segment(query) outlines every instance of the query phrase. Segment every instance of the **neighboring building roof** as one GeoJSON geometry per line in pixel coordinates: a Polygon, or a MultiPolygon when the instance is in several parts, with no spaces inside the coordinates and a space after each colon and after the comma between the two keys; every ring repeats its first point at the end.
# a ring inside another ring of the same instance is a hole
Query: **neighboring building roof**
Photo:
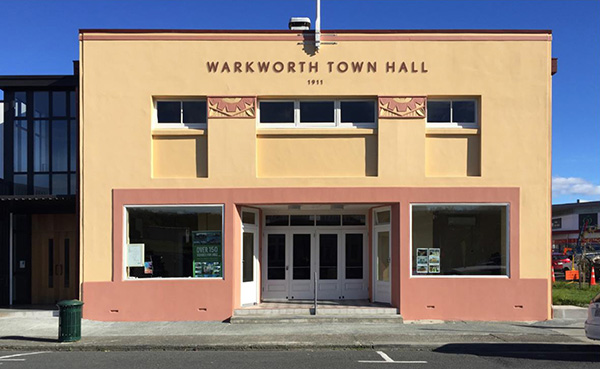
{"type": "Polygon", "coordinates": [[[600,213],[600,201],[591,201],[589,202],[582,202],[552,205],[552,212],[553,216],[566,214],[573,213],[580,213],[588,211],[593,210],[600,213]]]}
{"type": "Polygon", "coordinates": [[[76,87],[78,84],[78,77],[74,75],[0,75],[0,88],[15,88],[38,87],[36,88],[45,87],[76,87]]]}

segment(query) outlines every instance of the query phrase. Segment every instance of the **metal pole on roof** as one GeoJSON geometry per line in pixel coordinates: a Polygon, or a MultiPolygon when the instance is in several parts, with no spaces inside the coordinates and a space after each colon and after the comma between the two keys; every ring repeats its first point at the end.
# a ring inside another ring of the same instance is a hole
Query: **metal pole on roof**
{"type": "Polygon", "coordinates": [[[315,29],[315,49],[318,51],[320,47],[321,42],[320,21],[320,0],[317,0],[316,7],[315,29]]]}

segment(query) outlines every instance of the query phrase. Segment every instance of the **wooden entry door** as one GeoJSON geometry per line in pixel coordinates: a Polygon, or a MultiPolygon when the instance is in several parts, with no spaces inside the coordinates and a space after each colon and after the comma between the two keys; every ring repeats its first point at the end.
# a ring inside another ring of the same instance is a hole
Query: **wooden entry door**
{"type": "Polygon", "coordinates": [[[78,298],[79,260],[79,251],[76,228],[77,224],[75,214],[41,214],[32,216],[32,304],[53,304],[58,301],[78,298]]]}

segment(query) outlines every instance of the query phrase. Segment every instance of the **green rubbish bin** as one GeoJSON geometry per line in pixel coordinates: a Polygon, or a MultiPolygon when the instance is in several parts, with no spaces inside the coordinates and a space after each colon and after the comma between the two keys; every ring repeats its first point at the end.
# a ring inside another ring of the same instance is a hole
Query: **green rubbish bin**
{"type": "Polygon", "coordinates": [[[82,310],[83,302],[76,300],[65,300],[57,303],[59,310],[59,329],[58,338],[59,342],[74,342],[81,339],[81,328],[82,310]]]}

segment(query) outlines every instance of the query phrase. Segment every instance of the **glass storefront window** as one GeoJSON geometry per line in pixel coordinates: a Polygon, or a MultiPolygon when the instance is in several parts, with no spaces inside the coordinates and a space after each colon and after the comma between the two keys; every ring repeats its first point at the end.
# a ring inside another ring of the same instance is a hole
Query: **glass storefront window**
{"type": "Polygon", "coordinates": [[[25,120],[14,120],[14,141],[14,172],[26,172],[27,170],[28,156],[27,158],[28,147],[27,143],[28,129],[28,122],[25,120]]]}
{"type": "Polygon", "coordinates": [[[67,91],[52,91],[52,115],[56,117],[58,116],[63,117],[67,115],[67,91]]]}
{"type": "Polygon", "coordinates": [[[127,224],[125,252],[128,278],[223,278],[223,241],[222,237],[223,223],[223,207],[219,205],[204,205],[202,206],[150,206],[130,207],[126,208],[127,224]],[[143,257],[130,259],[127,253],[133,250],[143,250],[143,257]]]}
{"type": "Polygon", "coordinates": [[[52,171],[68,171],[68,142],[67,125],[67,121],[63,120],[54,120],[52,123],[52,171]]]}
{"type": "Polygon", "coordinates": [[[77,121],[73,119],[67,119],[68,114],[75,117],[75,93],[71,91],[48,91],[18,91],[14,93],[14,103],[15,115],[13,127],[13,138],[14,146],[12,156],[13,166],[12,193],[16,195],[47,194],[75,194],[76,184],[75,180],[77,165],[77,121]]]}
{"type": "Polygon", "coordinates": [[[33,94],[34,114],[34,118],[48,118],[50,115],[50,110],[49,91],[35,91],[33,94]]]}
{"type": "Polygon", "coordinates": [[[34,120],[33,129],[34,129],[33,136],[34,134],[33,162],[35,172],[48,172],[50,169],[50,154],[49,150],[50,144],[50,124],[48,120],[34,120]]]}
{"type": "Polygon", "coordinates": [[[26,92],[15,92],[14,95],[14,107],[15,117],[25,118],[26,117],[27,109],[27,105],[26,92]]]}
{"type": "Polygon", "coordinates": [[[412,205],[412,275],[508,275],[508,242],[507,225],[508,205],[466,204],[433,204],[429,205],[412,205]]]}

